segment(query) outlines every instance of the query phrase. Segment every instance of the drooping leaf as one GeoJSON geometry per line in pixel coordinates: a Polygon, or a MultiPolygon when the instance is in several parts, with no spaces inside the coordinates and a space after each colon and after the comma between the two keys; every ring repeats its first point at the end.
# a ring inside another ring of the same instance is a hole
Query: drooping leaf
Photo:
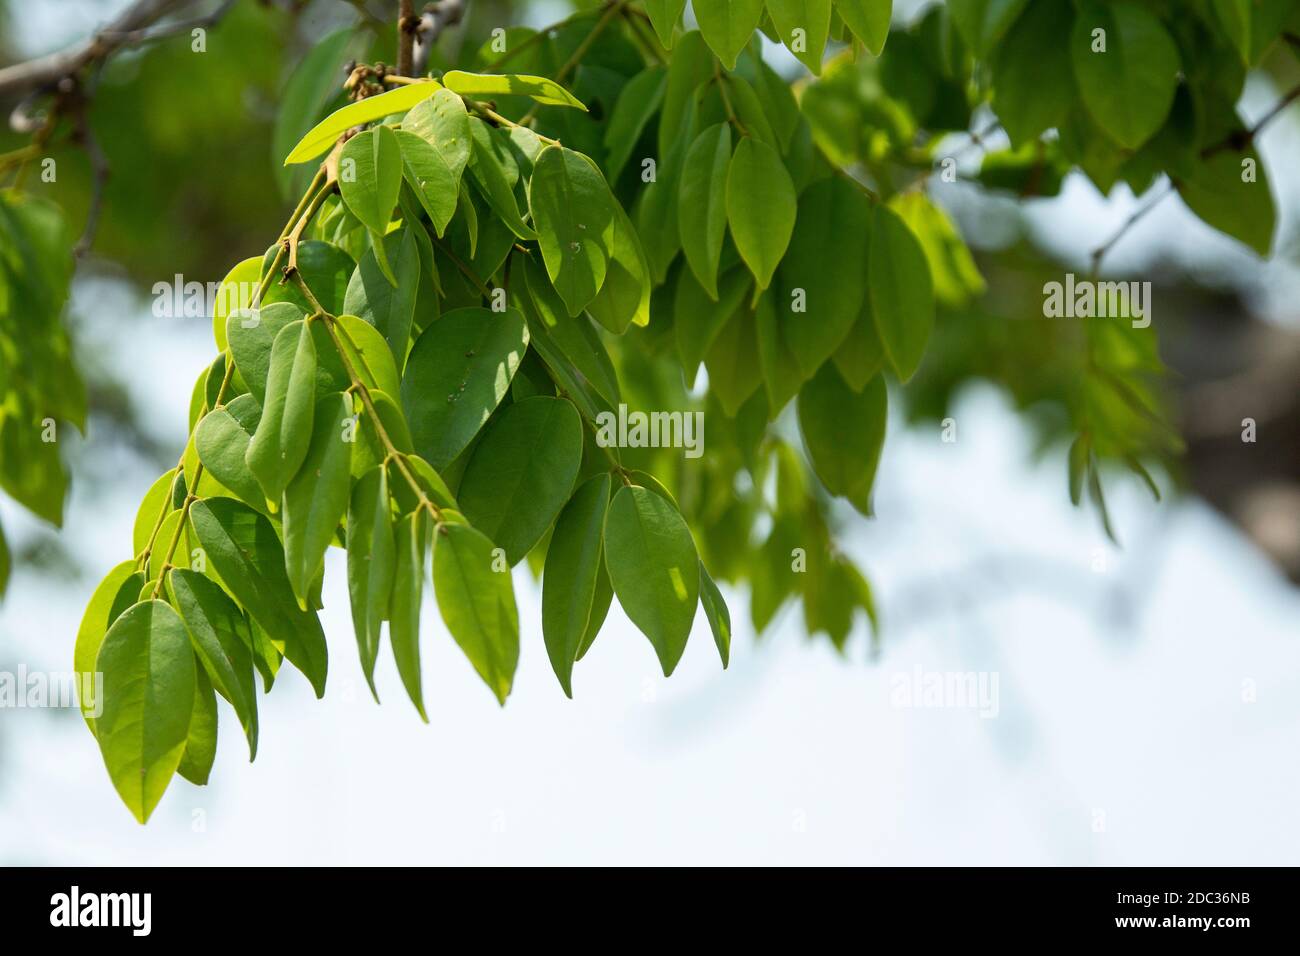
{"type": "Polygon", "coordinates": [[[546,532],[570,496],[582,459],[582,423],[572,403],[563,399],[537,395],[512,404],[488,428],[472,452],[462,480],[460,496],[461,509],[472,524],[503,549],[511,566],[521,560],[546,532]]]}
{"type": "MultiPolygon", "coordinates": [[[[297,252],[297,272],[312,291],[324,311],[336,315],[342,312],[348,284],[357,263],[351,255],[333,243],[313,239],[300,241],[297,252]]],[[[294,303],[305,315],[314,308],[306,299],[295,283],[286,279],[275,278],[270,283],[262,300],[262,307],[278,302],[294,303]]],[[[277,248],[273,246],[267,252],[264,259],[264,271],[269,269],[277,248]]]]}
{"type": "Polygon", "coordinates": [[[413,226],[384,237],[385,256],[397,281],[396,286],[389,282],[379,266],[373,247],[362,256],[349,282],[343,305],[343,313],[358,317],[378,330],[388,344],[392,362],[400,368],[406,357],[415,311],[421,264],[413,226]]]}
{"type": "Polygon", "coordinates": [[[1179,195],[1191,210],[1206,223],[1244,243],[1261,256],[1268,256],[1272,247],[1277,218],[1276,208],[1267,174],[1258,153],[1252,148],[1240,153],[1230,150],[1219,151],[1207,158],[1199,158],[1191,163],[1185,174],[1175,180],[1179,195]]]}
{"type": "Polygon", "coordinates": [[[605,132],[604,142],[609,153],[604,165],[610,182],[617,182],[619,175],[650,120],[659,109],[666,89],[667,73],[663,67],[648,67],[632,79],[622,88],[605,132]]]}
{"type": "Polygon", "coordinates": [[[248,467],[263,489],[268,500],[278,506],[280,496],[303,462],[310,442],[315,398],[316,374],[316,352],[309,322],[294,322],[281,330],[274,339],[267,381],[267,397],[260,422],[245,454],[248,467]]]}
{"type": "Polygon", "coordinates": [[[666,677],[672,673],[684,651],[699,600],[699,561],[690,531],[673,505],[660,495],[641,486],[625,486],[616,493],[608,509],[605,526],[605,561],[613,590],[628,617],[649,638],[666,677]]]}
{"type": "Polygon", "coordinates": [[[847,498],[862,514],[871,515],[871,492],[884,439],[887,414],[887,395],[883,378],[877,374],[861,391],[854,391],[842,378],[833,363],[827,363],[800,390],[798,405],[800,427],[814,470],[829,492],[847,498]]]}
{"type": "Polygon", "coordinates": [[[880,338],[891,366],[902,381],[910,379],[920,364],[934,324],[935,312],[933,285],[925,254],[915,236],[898,215],[886,206],[880,204],[875,211],[870,252],[869,277],[871,304],[880,338]]]}
{"type": "Polygon", "coordinates": [[[681,19],[687,0],[645,0],[644,6],[659,39],[665,49],[672,49],[674,30],[681,19]]]}
{"type": "Polygon", "coordinates": [[[353,215],[376,236],[383,236],[396,206],[403,176],[402,151],[395,132],[391,127],[381,125],[360,133],[346,142],[340,157],[339,184],[340,195],[353,215]]]}
{"type": "Polygon", "coordinates": [[[305,314],[296,304],[289,302],[278,302],[266,305],[245,317],[232,316],[227,325],[229,347],[235,363],[251,394],[260,406],[265,403],[267,380],[275,337],[286,325],[304,318],[305,314]]]}
{"type": "Polygon", "coordinates": [[[428,720],[423,701],[419,643],[419,621],[426,555],[428,548],[428,529],[427,514],[418,510],[400,519],[395,528],[395,555],[390,603],[390,637],[397,668],[404,687],[423,721],[428,720]]]}
{"type": "Polygon", "coordinates": [[[252,636],[244,615],[220,586],[200,573],[185,569],[175,569],[168,574],[168,587],[173,602],[185,624],[193,647],[214,689],[232,705],[248,740],[250,760],[256,756],[258,736],[258,720],[256,692],[253,676],[252,636]]]}
{"type": "Polygon", "coordinates": [[[382,621],[388,617],[390,596],[393,588],[396,560],[396,552],[386,467],[377,466],[361,478],[353,489],[347,521],[347,572],[353,620],[363,671],[373,694],[378,698],[373,675],[380,643],[382,621]]]}
{"type": "Polygon", "coordinates": [[[580,486],[559,516],[547,550],[542,595],[542,629],[548,657],[566,695],[572,697],[572,670],[591,622],[599,575],[603,565],[603,531],[610,495],[611,480],[609,473],[601,473],[580,486]]]}
{"type": "Polygon", "coordinates": [[[518,619],[509,569],[496,560],[492,542],[479,531],[466,525],[443,523],[434,534],[433,561],[433,580],[440,613],[451,635],[502,704],[510,692],[518,660],[519,646],[518,619]]]}
{"type": "Polygon", "coordinates": [[[402,129],[415,133],[435,149],[452,175],[454,187],[458,187],[464,170],[470,159],[471,145],[469,117],[461,96],[444,88],[439,88],[429,97],[412,108],[403,119],[402,129]]]}
{"type": "Polygon", "coordinates": [[[820,75],[822,58],[829,33],[831,14],[831,0],[766,0],[766,5],[781,40],[812,73],[820,75]]]}
{"type": "Polygon", "coordinates": [[[155,809],[183,757],[195,696],[195,660],[186,628],[177,613],[163,601],[139,602],[123,613],[105,635],[94,668],[103,673],[103,710],[96,722],[97,739],[110,777],[119,794],[140,823],[144,823],[155,809]]]}
{"type": "Polygon", "coordinates": [[[725,123],[718,123],[700,133],[687,151],[680,185],[678,219],[682,248],[688,264],[703,287],[713,299],[717,297],[717,272],[727,220],[727,173],[731,157],[730,127],[725,123]]]}
{"type": "Polygon", "coordinates": [[[745,402],[764,383],[758,339],[757,320],[752,311],[743,306],[735,309],[713,342],[705,358],[705,364],[708,371],[710,390],[720,401],[726,414],[734,419],[745,402]]]}
{"type": "Polygon", "coordinates": [[[888,35],[892,13],[892,0],[835,0],[835,9],[848,28],[867,48],[874,56],[880,56],[888,35]]]}
{"type": "Polygon", "coordinates": [[[269,519],[236,500],[228,498],[213,498],[193,503],[190,510],[190,518],[208,560],[229,590],[273,641],[283,646],[283,653],[309,679],[318,697],[323,696],[327,669],[327,650],[321,625],[314,611],[304,611],[296,601],[286,573],[283,545],[269,519]]]}
{"type": "Polygon", "coordinates": [[[618,204],[613,203],[613,219],[609,231],[609,255],[604,283],[596,296],[587,306],[587,312],[603,327],[617,335],[623,334],[631,324],[644,326],[649,324],[652,280],[649,265],[637,232],[627,215],[618,204]]]}
{"type": "Polygon", "coordinates": [[[480,308],[464,308],[443,315],[425,330],[412,348],[401,390],[402,404],[411,427],[411,436],[417,452],[437,469],[444,468],[463,451],[504,396],[524,353],[529,338],[522,314],[512,308],[501,314],[480,308]]]}
{"type": "Polygon", "coordinates": [[[952,19],[965,42],[980,56],[987,54],[1006,33],[1030,0],[950,0],[948,6],[952,19]]]}
{"type": "Polygon", "coordinates": [[[993,106],[1014,147],[1033,140],[1046,130],[1062,125],[1078,96],[1070,60],[1070,32],[1074,11],[1068,0],[1040,0],[1029,5],[1009,33],[993,60],[993,106]]]}
{"type": "Polygon", "coordinates": [[[198,786],[207,785],[216,754],[218,721],[216,697],[212,684],[202,667],[195,667],[193,710],[191,717],[186,741],[177,772],[188,781],[198,786]]]}
{"type": "Polygon", "coordinates": [[[401,151],[403,178],[412,187],[421,206],[429,216],[438,235],[443,235],[456,210],[458,179],[441,154],[420,136],[406,129],[400,129],[395,132],[401,151]]]}
{"type": "Polygon", "coordinates": [[[96,661],[105,635],[109,628],[126,609],[134,603],[146,580],[143,574],[136,570],[136,561],[130,560],[116,565],[97,586],[85,610],[77,633],[74,650],[74,668],[77,674],[77,684],[80,707],[88,725],[93,732],[96,712],[103,705],[97,698],[95,681],[96,661]]]}
{"type": "Polygon", "coordinates": [[[716,0],[716,2],[703,2],[692,5],[704,39],[728,70],[735,69],[737,57],[749,42],[762,16],[764,5],[763,0],[716,0]]]}
{"type": "Polygon", "coordinates": [[[699,569],[700,583],[700,600],[711,629],[724,669],[729,665],[731,637],[731,622],[729,610],[717,586],[701,561],[699,569]]]}
{"type": "Polygon", "coordinates": [[[352,420],[352,404],[347,395],[337,393],[323,397],[317,404],[309,447],[300,470],[289,483],[284,492],[283,527],[286,567],[290,583],[301,607],[306,608],[311,583],[321,568],[324,555],[347,509],[349,499],[352,444],[355,439],[355,424],[352,420]]]}
{"type": "Polygon", "coordinates": [[[740,306],[752,285],[749,273],[743,268],[737,267],[726,272],[720,280],[717,298],[711,298],[689,270],[681,270],[678,276],[674,299],[673,322],[677,348],[687,386],[693,388],[698,369],[719,333],[740,306]]]}
{"type": "Polygon", "coordinates": [[[737,250],[757,280],[759,290],[766,289],[787,248],[795,225],[797,202],[794,186],[778,153],[773,148],[747,136],[737,146],[728,170],[726,186],[726,216],[737,250]]]}
{"type": "Polygon", "coordinates": [[[539,242],[549,277],[572,315],[576,316],[595,298],[605,280],[609,255],[607,232],[614,220],[614,201],[604,180],[597,169],[580,154],[561,146],[548,146],[537,158],[528,192],[530,209],[539,233],[539,242]]]}

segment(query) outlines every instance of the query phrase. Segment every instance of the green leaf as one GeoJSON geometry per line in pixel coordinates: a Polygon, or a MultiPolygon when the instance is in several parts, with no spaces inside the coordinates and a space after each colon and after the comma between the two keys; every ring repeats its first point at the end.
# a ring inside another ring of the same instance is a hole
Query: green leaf
{"type": "Polygon", "coordinates": [[[798,214],[789,248],[779,267],[773,306],[781,339],[795,360],[802,379],[810,377],[834,351],[851,329],[867,293],[868,249],[873,249],[871,204],[859,189],[842,177],[834,176],[810,185],[799,199],[798,214]]]}
{"type": "Polygon", "coordinates": [[[439,87],[432,96],[413,107],[403,120],[402,128],[418,135],[435,149],[452,175],[454,187],[458,187],[471,154],[471,139],[469,117],[462,98],[450,90],[439,87]]]}
{"type": "Polygon", "coordinates": [[[812,73],[820,76],[822,58],[829,33],[831,14],[831,0],[767,0],[767,9],[776,27],[781,40],[812,73]]]}
{"type": "Polygon", "coordinates": [[[987,54],[1006,33],[1028,3],[1028,0],[949,0],[948,7],[952,19],[965,42],[981,57],[987,54]]]}
{"type": "Polygon", "coordinates": [[[764,4],[762,0],[716,0],[692,5],[703,37],[728,70],[734,69],[738,56],[749,42],[762,16],[764,4]]]}
{"type": "Polygon", "coordinates": [[[540,540],[571,495],[582,457],[582,423],[574,405],[567,400],[539,395],[522,400],[506,407],[487,429],[473,450],[462,479],[459,499],[466,518],[505,552],[508,563],[514,566],[540,540]]]}
{"type": "Polygon", "coordinates": [[[1160,20],[1143,7],[1133,3],[1104,4],[1093,0],[1080,2],[1070,41],[1074,73],[1082,100],[1100,127],[1119,144],[1136,150],[1162,126],[1172,105],[1182,64],[1177,47],[1160,20]],[[1103,36],[1094,31],[1104,31],[1104,52],[1099,48],[1103,36]]]}
{"type": "Polygon", "coordinates": [[[805,378],[789,338],[795,330],[793,316],[789,322],[778,316],[775,298],[770,292],[761,296],[755,307],[759,355],[769,406],[774,416],[796,395],[805,378]]]}
{"type": "Polygon", "coordinates": [[[0,525],[0,598],[2,598],[7,588],[12,566],[12,559],[7,541],[3,532],[3,527],[0,525]]]}
{"type": "MultiPolygon", "coordinates": [[[[298,273],[317,299],[324,311],[336,315],[342,312],[347,287],[356,264],[352,256],[334,244],[319,240],[304,240],[298,244],[298,273]]],[[[305,314],[314,310],[294,282],[277,279],[270,283],[261,303],[263,309],[274,302],[289,302],[294,304],[305,314]]],[[[263,269],[269,271],[277,246],[272,246],[265,255],[263,269]]]]}
{"type": "Polygon", "coordinates": [[[759,349],[757,321],[752,311],[742,306],[734,311],[714,341],[705,359],[710,390],[720,401],[726,414],[734,419],[744,402],[764,383],[759,349]]]}
{"type": "Polygon", "coordinates": [[[530,209],[539,233],[539,242],[549,277],[572,315],[576,316],[595,298],[605,281],[609,255],[607,232],[614,220],[614,201],[600,172],[583,155],[560,146],[548,146],[537,158],[528,191],[530,209]]]}
{"type": "Polygon", "coordinates": [[[729,610],[717,586],[701,561],[699,566],[700,586],[700,599],[725,670],[729,663],[731,636],[731,622],[729,610]]]}
{"type": "Polygon", "coordinates": [[[202,667],[195,667],[193,708],[186,743],[177,771],[185,779],[196,785],[207,785],[216,755],[218,718],[216,699],[212,684],[202,667]]]}
{"type": "Polygon", "coordinates": [[[262,410],[251,395],[242,395],[228,406],[219,408],[204,415],[194,433],[194,446],[207,473],[252,506],[260,508],[265,500],[261,486],[252,474],[245,459],[262,410]],[[251,414],[251,428],[236,418],[230,408],[239,403],[238,412],[245,415],[251,414]]]}
{"type": "Polygon", "coordinates": [[[604,533],[606,566],[613,589],[630,620],[650,639],[666,677],[672,673],[684,651],[699,599],[699,560],[688,526],[671,503],[658,494],[640,486],[625,486],[616,493],[609,507],[604,533]]]}
{"type": "Polygon", "coordinates": [[[395,660],[402,683],[421,717],[427,723],[428,719],[423,702],[419,646],[419,614],[421,605],[426,552],[428,547],[428,526],[425,512],[417,510],[401,519],[396,528],[395,561],[390,602],[390,636],[395,660]]]}
{"type": "Polygon", "coordinates": [[[800,427],[814,470],[828,491],[848,499],[863,514],[871,516],[871,492],[884,439],[887,416],[887,395],[883,377],[878,375],[859,392],[855,392],[843,379],[832,363],[828,363],[800,390],[798,404],[800,427]]]}
{"type": "Polygon", "coordinates": [[[924,251],[934,283],[936,300],[946,305],[959,308],[985,293],[986,285],[969,249],[947,214],[922,191],[914,191],[896,195],[889,203],[919,240],[924,251]]]}
{"type": "Polygon", "coordinates": [[[134,604],[110,627],[99,650],[95,669],[103,673],[103,712],[96,721],[97,738],[109,775],[118,793],[139,822],[144,823],[153,812],[181,761],[188,734],[195,694],[195,659],[185,626],[175,611],[164,602],[155,600],[134,604]]]}
{"type": "Polygon", "coordinates": [[[892,15],[892,0],[835,0],[835,8],[847,27],[867,48],[875,57],[880,55],[887,39],[892,15]]]}
{"type": "Polygon", "coordinates": [[[1261,256],[1267,257],[1271,252],[1277,219],[1276,208],[1269,181],[1261,159],[1253,147],[1241,152],[1222,150],[1207,158],[1196,158],[1182,175],[1175,178],[1175,184],[1182,199],[1195,214],[1209,225],[1244,243],[1261,256]]]}
{"type": "Polygon", "coordinates": [[[219,285],[213,305],[213,330],[216,347],[219,352],[224,352],[227,346],[227,325],[233,315],[246,321],[252,306],[255,289],[261,278],[261,257],[250,257],[235,265],[219,285]]]}
{"type": "Polygon", "coordinates": [[[525,223],[519,211],[513,187],[518,178],[518,170],[508,138],[474,116],[470,121],[472,148],[470,168],[473,180],[490,207],[515,236],[526,241],[539,238],[537,233],[525,223]]]}
{"type": "MultiPolygon", "coordinates": [[[[156,480],[146,493],[139,506],[133,526],[132,543],[132,554],[140,555],[147,545],[167,501],[173,495],[177,469],[173,468],[167,471],[156,480]]],[[[175,504],[168,504],[166,511],[174,509],[175,504]]]]}
{"type": "MultiPolygon", "coordinates": [[[[378,328],[357,316],[343,313],[335,318],[334,327],[340,343],[360,381],[365,384],[372,394],[397,395],[400,389],[400,380],[390,344],[378,328]]],[[[344,372],[344,377],[331,383],[345,388],[351,384],[344,372]]],[[[338,350],[330,340],[331,359],[336,359],[338,350]]],[[[325,338],[329,339],[328,332],[322,324],[319,330],[325,332],[325,338]]],[[[322,389],[318,377],[318,392],[322,389]]]]}
{"type": "Polygon", "coordinates": [[[645,0],[644,6],[659,39],[665,49],[671,49],[675,27],[681,20],[685,6],[686,0],[645,0]]]}
{"type": "Polygon", "coordinates": [[[229,347],[235,363],[251,394],[261,406],[266,401],[266,386],[274,340],[282,328],[305,317],[303,310],[292,302],[276,302],[262,307],[247,317],[231,316],[227,328],[229,347]]]}
{"type": "Polygon", "coordinates": [[[759,290],[766,289],[788,246],[794,228],[797,210],[797,198],[793,184],[779,155],[773,148],[747,136],[738,144],[728,169],[726,185],[726,216],[737,250],[756,278],[759,290]]]}
{"type": "Polygon", "coordinates": [[[400,129],[395,132],[401,151],[403,177],[410,184],[423,208],[429,216],[438,235],[442,236],[456,209],[458,194],[458,178],[440,153],[418,135],[405,129],[400,129]]]}
{"type": "Polygon", "coordinates": [[[881,371],[885,362],[884,348],[878,335],[869,297],[864,300],[862,309],[849,333],[832,355],[832,360],[843,378],[855,391],[862,391],[865,385],[881,371]]]}
{"type": "Polygon", "coordinates": [[[277,334],[273,344],[267,382],[267,397],[259,424],[245,454],[248,467],[263,489],[267,499],[277,507],[282,493],[303,462],[310,442],[315,398],[316,374],[316,352],[309,322],[303,321],[289,324],[277,334]]]}
{"type": "Polygon", "coordinates": [[[413,229],[424,227],[413,225],[384,237],[385,256],[397,281],[396,285],[390,284],[381,269],[373,248],[367,250],[359,262],[349,282],[343,303],[343,312],[357,317],[380,332],[390,351],[389,365],[400,365],[405,361],[414,317],[421,264],[413,229]]]}
{"type": "Polygon", "coordinates": [[[591,622],[599,575],[603,565],[603,530],[610,496],[611,480],[609,473],[600,473],[580,486],[559,516],[547,550],[542,586],[542,629],[548,657],[566,695],[572,699],[572,670],[591,622]]]}
{"type": "Polygon", "coordinates": [[[339,162],[339,189],[343,201],[360,222],[375,235],[384,236],[396,205],[403,176],[402,150],[392,127],[381,126],[358,133],[344,145],[339,162]]]}
{"type": "Polygon", "coordinates": [[[129,560],[116,565],[96,587],[85,610],[77,633],[74,650],[74,668],[78,676],[77,686],[82,714],[91,730],[95,730],[95,711],[98,707],[93,680],[98,655],[105,635],[109,628],[128,607],[135,603],[137,596],[146,583],[145,575],[136,570],[136,561],[129,560]]]}
{"type": "Polygon", "coordinates": [[[339,137],[350,128],[408,110],[437,93],[442,87],[436,82],[428,81],[400,86],[392,90],[348,104],[326,117],[304,136],[285,159],[285,165],[310,161],[328,151],[339,137]]]}
{"type": "Polygon", "coordinates": [[[437,469],[445,468],[469,443],[504,396],[524,353],[529,338],[522,314],[514,309],[499,313],[474,307],[451,311],[433,322],[416,342],[409,357],[401,390],[402,406],[412,427],[412,439],[419,454],[437,469]]]}
{"type": "Polygon", "coordinates": [[[662,103],[667,83],[667,71],[662,67],[648,67],[625,84],[619,94],[604,135],[604,141],[608,154],[605,164],[605,170],[609,180],[615,182],[638,142],[645,128],[662,103]]]}
{"type": "Polygon", "coordinates": [[[1064,122],[1078,96],[1070,63],[1069,44],[1074,12],[1069,0],[1041,0],[1030,5],[1011,30],[993,60],[993,106],[1014,147],[1035,139],[1046,130],[1058,127],[1064,122]]]}
{"type": "Polygon", "coordinates": [[[363,672],[374,696],[378,700],[373,677],[380,642],[382,621],[388,616],[390,597],[395,579],[396,551],[386,468],[381,465],[371,470],[358,481],[353,489],[347,521],[347,573],[353,621],[363,672]]]}
{"type": "Polygon", "coordinates": [[[346,394],[336,393],[323,398],[317,403],[309,448],[301,468],[284,491],[283,522],[284,543],[289,581],[300,606],[306,610],[311,583],[322,568],[323,558],[347,509],[350,489],[350,465],[356,424],[352,418],[352,402],[346,394]]]}
{"type": "Polygon", "coordinates": [[[632,323],[643,327],[649,324],[652,280],[649,265],[636,230],[627,215],[617,203],[612,203],[613,219],[608,238],[609,256],[604,283],[596,296],[587,306],[588,313],[602,326],[617,335],[623,334],[632,323]]]}
{"type": "Polygon", "coordinates": [[[573,107],[584,111],[588,108],[567,90],[553,80],[543,77],[514,74],[476,74],[454,70],[443,74],[442,81],[447,88],[461,95],[479,98],[511,95],[526,96],[544,105],[573,107]]]}
{"type": "Polygon", "coordinates": [[[690,268],[712,298],[717,298],[717,274],[727,219],[727,174],[731,157],[730,126],[725,123],[719,123],[706,129],[696,137],[685,157],[679,196],[678,219],[682,248],[690,268]]]}
{"type": "Polygon", "coordinates": [[[673,320],[677,349],[687,386],[693,389],[699,365],[728,321],[741,305],[747,292],[752,286],[750,276],[744,268],[736,267],[723,274],[716,300],[710,297],[688,269],[679,271],[674,299],[673,320]]]}
{"type": "Polygon", "coordinates": [[[173,602],[188,630],[191,643],[214,689],[232,705],[248,740],[250,760],[256,756],[258,736],[258,716],[252,652],[252,635],[244,615],[219,585],[193,570],[176,569],[169,572],[167,585],[173,602]]]}
{"type": "Polygon", "coordinates": [[[878,333],[891,366],[902,381],[909,380],[920,364],[934,324],[935,308],[932,280],[925,254],[915,236],[899,216],[885,205],[876,208],[870,252],[869,271],[870,299],[878,333]]]}
{"type": "Polygon", "coordinates": [[[603,558],[598,569],[595,589],[589,621],[577,653],[576,660],[580,662],[594,642],[606,618],[613,599],[613,592],[603,558]]]}
{"type": "Polygon", "coordinates": [[[328,662],[324,635],[315,611],[305,611],[298,606],[287,577],[283,547],[270,519],[231,498],[210,498],[191,505],[190,518],[209,562],[231,593],[274,642],[282,645],[285,656],[308,677],[318,697],[323,696],[328,662]]]}
{"type": "Polygon", "coordinates": [[[518,660],[519,646],[518,620],[510,572],[494,559],[492,542],[480,532],[466,525],[444,523],[438,526],[433,547],[433,580],[440,613],[451,635],[502,704],[510,692],[518,660]]]}

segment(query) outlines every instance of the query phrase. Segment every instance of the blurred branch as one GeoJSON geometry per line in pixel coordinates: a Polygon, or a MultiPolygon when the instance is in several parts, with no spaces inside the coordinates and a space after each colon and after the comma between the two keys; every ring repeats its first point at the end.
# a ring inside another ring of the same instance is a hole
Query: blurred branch
{"type": "Polygon", "coordinates": [[[0,95],[50,88],[66,77],[73,76],[88,66],[105,61],[120,49],[135,46],[191,30],[215,25],[234,4],[234,0],[224,0],[212,13],[191,19],[157,26],[160,21],[192,5],[197,0],[137,0],[115,19],[84,41],[67,49],[41,57],[0,68],[0,95]]]}
{"type": "Polygon", "coordinates": [[[415,42],[411,75],[422,76],[427,72],[430,51],[445,29],[461,22],[466,14],[467,0],[440,0],[426,5],[414,28],[413,35],[415,42]]]}

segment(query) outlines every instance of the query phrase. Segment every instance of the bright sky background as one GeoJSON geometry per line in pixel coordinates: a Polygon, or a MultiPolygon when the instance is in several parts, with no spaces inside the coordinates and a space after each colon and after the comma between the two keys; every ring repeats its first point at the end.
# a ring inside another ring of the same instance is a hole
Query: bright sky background
{"type": "MultiPolygon", "coordinates": [[[[678,672],[665,682],[649,645],[617,610],[575,675],[576,701],[564,699],[541,647],[537,588],[517,570],[523,649],[514,694],[502,710],[447,635],[427,594],[422,639],[428,727],[403,697],[386,645],[378,674],[384,706],[371,702],[360,675],[347,607],[343,552],[328,555],[324,619],[331,650],[330,689],[324,702],[287,666],[272,696],[261,698],[262,745],[254,765],[227,707],[212,786],[198,789],[177,777],[148,827],[137,826],[113,792],[94,743],[74,712],[0,710],[0,863],[112,864],[389,863],[806,863],[1297,864],[1300,836],[1294,795],[1300,788],[1300,595],[1219,517],[1194,500],[1154,505],[1134,483],[1116,482],[1110,495],[1124,550],[1106,544],[1092,515],[1070,508],[1059,457],[1033,466],[1026,433],[997,391],[977,387],[959,402],[957,444],[942,444],[937,430],[889,432],[872,523],[846,514],[845,545],[871,575],[884,620],[883,655],[871,662],[862,620],[845,659],[802,637],[798,610],[788,607],[771,633],[756,645],[742,594],[728,593],[736,626],[731,669],[722,673],[702,614],[678,672]],[[891,707],[891,681],[915,669],[998,673],[999,716],[989,720],[970,710],[891,707]]],[[[90,570],[72,586],[19,571],[0,610],[0,668],[70,669],[75,626],[97,577],[126,555],[135,507],[155,475],[125,453],[77,473],[63,541],[90,570]]],[[[205,321],[153,319],[147,302],[112,282],[79,286],[81,351],[147,376],[132,387],[144,419],[179,450],[188,388],[213,349],[205,321]]],[[[1260,303],[1282,321],[1291,265],[1261,265],[1199,224],[1172,198],[1114,251],[1113,268],[1140,268],[1163,255],[1199,271],[1217,264],[1271,292],[1260,303]]],[[[1130,196],[1104,201],[1078,180],[1056,201],[1039,204],[1030,221],[1066,254],[1084,256],[1132,210],[1130,196]]],[[[1265,163],[1281,171],[1297,148],[1295,125],[1281,120],[1264,139],[1265,163]]],[[[32,519],[0,500],[0,518],[12,539],[32,532],[32,519]]],[[[1273,187],[1294,199],[1295,185],[1279,174],[1273,187]]],[[[1272,101],[1263,89],[1247,105],[1272,101]]]]}

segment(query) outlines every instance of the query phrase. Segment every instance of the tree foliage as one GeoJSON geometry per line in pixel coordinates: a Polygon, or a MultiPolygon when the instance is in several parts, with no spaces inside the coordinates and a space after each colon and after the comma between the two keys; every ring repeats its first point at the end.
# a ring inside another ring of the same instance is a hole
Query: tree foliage
{"type": "MultiPolygon", "coordinates": [[[[1053,403],[1075,502],[1088,493],[1106,520],[1100,469],[1113,463],[1140,473],[1179,449],[1163,408],[1154,328],[1093,320],[1020,341],[984,322],[984,281],[963,238],[927,187],[956,168],[956,144],[1004,127],[1011,145],[985,153],[973,179],[1026,200],[1055,193],[1072,169],[1107,193],[1120,181],[1143,194],[1163,175],[1206,223],[1267,255],[1275,217],[1268,180],[1236,109],[1247,71],[1297,19],[1296,2],[952,1],[891,29],[891,0],[699,0],[687,30],[683,0],[603,3],[539,32],[516,26],[418,77],[399,76],[372,57],[347,76],[348,103],[332,110],[342,60],[365,49],[356,30],[329,35],[309,51],[283,88],[275,131],[282,188],[305,188],[282,233],[246,249],[222,286],[213,328],[217,356],[192,389],[189,446],[140,504],[131,559],[111,571],[92,599],[76,643],[76,669],[106,674],[102,714],[87,717],[123,801],[145,821],[174,773],[205,783],[216,743],[216,696],[228,701],[255,754],[258,730],[255,674],[269,692],[285,658],[323,695],[329,665],[319,611],[326,550],[342,547],[361,667],[372,689],[385,628],[404,691],[422,717],[420,611],[429,587],[445,627],[494,696],[505,703],[523,643],[543,646],[566,695],[614,600],[648,639],[666,676],[674,671],[701,609],[726,667],[733,621],[715,580],[748,587],[758,632],[788,600],[801,602],[807,629],[843,647],[858,611],[876,620],[868,579],[835,545],[835,498],[870,516],[891,399],[942,394],[952,351],[983,335],[980,351],[1043,370],[1023,398],[1053,403]],[[604,439],[624,410],[703,415],[709,427],[704,456],[604,439]],[[541,625],[518,618],[510,568],[524,562],[543,580],[541,625]],[[783,44],[813,76],[790,83],[763,57],[760,34],[783,44]]],[[[71,272],[59,212],[12,189],[0,194],[0,486],[41,516],[57,522],[64,483],[56,452],[33,441],[32,421],[85,422],[59,319],[71,272]]]]}

